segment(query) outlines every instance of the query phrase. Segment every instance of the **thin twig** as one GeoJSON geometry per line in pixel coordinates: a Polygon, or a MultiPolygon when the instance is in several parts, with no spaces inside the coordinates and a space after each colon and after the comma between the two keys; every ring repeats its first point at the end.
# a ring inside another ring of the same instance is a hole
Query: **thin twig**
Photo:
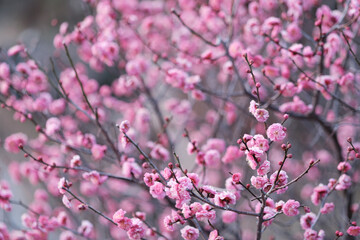
{"type": "Polygon", "coordinates": [[[139,145],[132,140],[124,131],[123,133],[127,140],[131,142],[132,144],[139,152],[144,158],[159,175],[162,180],[166,183],[167,182],[165,178],[163,176],[160,171],[157,167],[153,162],[151,158],[141,149],[139,145]]]}
{"type": "Polygon", "coordinates": [[[100,129],[106,140],[110,146],[117,157],[117,160],[120,161],[120,154],[118,150],[115,146],[113,142],[110,137],[106,131],[103,127],[99,120],[97,110],[93,108],[86,94],[82,83],[76,69],[72,59],[69,52],[68,48],[66,44],[64,44],[65,51],[69,61],[72,68],[75,73],[75,78],[76,76],[77,81],[80,86],[84,99],[88,106],[91,110],[95,117],[95,121],[97,125],[100,129]]]}
{"type": "Polygon", "coordinates": [[[187,25],[182,19],[179,13],[174,9],[172,9],[171,12],[177,17],[184,27],[185,27],[194,35],[199,38],[207,44],[213,47],[217,47],[221,44],[215,44],[210,41],[206,39],[200,34],[187,25]]]}
{"type": "Polygon", "coordinates": [[[309,164],[308,168],[302,173],[297,177],[291,181],[286,184],[275,188],[268,192],[267,194],[270,194],[276,191],[287,187],[291,185],[299,180],[306,174],[307,174],[310,169],[318,163],[320,162],[320,159],[317,160],[313,163],[309,164]]]}
{"type": "Polygon", "coordinates": [[[117,223],[116,223],[111,219],[105,215],[101,212],[97,210],[90,205],[86,203],[74,194],[68,189],[63,187],[62,189],[69,193],[71,196],[83,204],[88,208],[94,212],[107,220],[116,226],[117,226],[117,223]]]}

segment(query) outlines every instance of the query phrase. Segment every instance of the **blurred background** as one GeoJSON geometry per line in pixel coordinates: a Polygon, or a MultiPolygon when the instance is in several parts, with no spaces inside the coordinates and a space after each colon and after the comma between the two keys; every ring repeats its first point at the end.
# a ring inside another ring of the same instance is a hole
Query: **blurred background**
{"type": "MultiPolygon", "coordinates": [[[[5,60],[7,50],[12,46],[18,43],[24,43],[31,55],[45,66],[49,66],[48,62],[54,51],[53,43],[52,39],[59,29],[59,25],[66,20],[72,25],[79,21],[89,10],[86,4],[79,0],[0,0],[0,62],[5,60]]],[[[18,162],[24,161],[22,154],[9,154],[0,147],[0,179],[6,179],[10,184],[15,199],[28,203],[32,200],[34,192],[30,185],[18,184],[12,181],[8,173],[8,167],[11,161],[15,160],[18,162]]],[[[0,145],[3,145],[4,138],[15,132],[25,132],[30,138],[37,136],[31,124],[23,124],[13,120],[13,113],[0,108],[0,145]]],[[[1,209],[0,214],[0,221],[6,223],[10,228],[21,229],[20,216],[25,210],[18,206],[13,206],[13,210],[10,214],[1,209]]]]}
{"type": "Polygon", "coordinates": [[[87,13],[89,13],[89,9],[87,5],[80,0],[15,0],[0,0],[0,47],[5,50],[16,43],[21,42],[25,43],[31,53],[40,60],[48,59],[53,50],[52,43],[52,39],[58,30],[58,27],[61,22],[66,21],[70,23],[76,23],[87,13]]]}

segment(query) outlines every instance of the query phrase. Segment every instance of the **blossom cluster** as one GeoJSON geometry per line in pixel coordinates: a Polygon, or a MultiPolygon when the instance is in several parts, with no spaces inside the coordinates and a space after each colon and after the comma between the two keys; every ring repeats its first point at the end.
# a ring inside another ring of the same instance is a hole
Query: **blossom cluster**
{"type": "Polygon", "coordinates": [[[250,1],[214,0],[206,1],[184,0],[145,1],[131,0],[84,0],[91,13],[75,25],[65,22],[60,24],[53,41],[55,52],[49,63],[39,63],[22,43],[9,47],[4,57],[0,55],[0,93],[1,113],[12,114],[14,120],[32,127],[28,132],[14,131],[1,141],[6,152],[3,158],[11,178],[0,181],[0,206],[6,219],[14,208],[22,208],[22,213],[16,224],[0,221],[0,239],[51,239],[57,236],[62,240],[85,239],[183,239],[187,240],[206,239],[212,240],[233,239],[298,239],[315,240],[360,237],[358,193],[360,149],[359,90],[360,77],[357,40],[360,24],[360,3],[355,0],[336,0],[333,5],[321,0],[262,0],[250,1]],[[32,202],[11,189],[17,184],[31,185],[34,189],[32,202]],[[22,161],[10,160],[14,154],[23,154],[22,161]]]}

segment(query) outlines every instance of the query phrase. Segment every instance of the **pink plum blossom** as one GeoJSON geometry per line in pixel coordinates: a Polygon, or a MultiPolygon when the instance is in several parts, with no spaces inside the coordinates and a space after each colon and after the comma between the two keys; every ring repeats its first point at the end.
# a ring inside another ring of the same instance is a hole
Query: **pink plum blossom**
{"type": "Polygon", "coordinates": [[[14,153],[18,153],[20,151],[19,146],[23,146],[26,144],[27,140],[28,139],[26,135],[22,133],[16,133],[11,135],[6,138],[4,143],[4,147],[6,151],[14,153]]]}
{"type": "Polygon", "coordinates": [[[132,220],[126,217],[125,218],[126,211],[119,209],[119,210],[115,212],[112,218],[113,221],[119,225],[117,226],[124,230],[126,230],[126,231],[130,229],[132,225],[132,220]]]}
{"type": "Polygon", "coordinates": [[[315,222],[316,216],[314,213],[306,213],[305,215],[301,216],[300,221],[301,226],[303,229],[307,229],[311,228],[313,223],[315,222]]]}
{"type": "Polygon", "coordinates": [[[220,193],[216,193],[214,199],[214,203],[222,207],[226,207],[224,206],[231,204],[235,204],[236,200],[236,198],[234,194],[230,192],[222,192],[220,193]]]}
{"type": "Polygon", "coordinates": [[[282,124],[276,123],[271,125],[270,125],[267,130],[267,134],[268,138],[272,141],[283,141],[286,136],[286,128],[281,125],[282,124]]]}
{"type": "Polygon", "coordinates": [[[347,233],[352,236],[356,236],[360,235],[360,227],[358,226],[351,226],[347,229],[347,233]]]}
{"type": "Polygon", "coordinates": [[[186,240],[194,240],[198,239],[199,235],[199,230],[190,226],[188,226],[184,227],[181,231],[181,236],[186,240]]]}
{"type": "Polygon", "coordinates": [[[288,200],[283,206],[282,209],[284,214],[288,216],[295,216],[299,214],[299,211],[300,203],[296,201],[291,199],[292,200],[288,200]]]}

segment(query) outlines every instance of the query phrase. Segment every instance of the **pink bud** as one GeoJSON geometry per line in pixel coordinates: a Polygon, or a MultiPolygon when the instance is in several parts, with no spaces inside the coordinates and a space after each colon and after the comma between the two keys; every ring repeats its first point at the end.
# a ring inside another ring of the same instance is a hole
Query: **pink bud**
{"type": "Polygon", "coordinates": [[[239,173],[234,173],[232,177],[232,181],[235,183],[239,183],[241,178],[241,174],[239,173]]]}

